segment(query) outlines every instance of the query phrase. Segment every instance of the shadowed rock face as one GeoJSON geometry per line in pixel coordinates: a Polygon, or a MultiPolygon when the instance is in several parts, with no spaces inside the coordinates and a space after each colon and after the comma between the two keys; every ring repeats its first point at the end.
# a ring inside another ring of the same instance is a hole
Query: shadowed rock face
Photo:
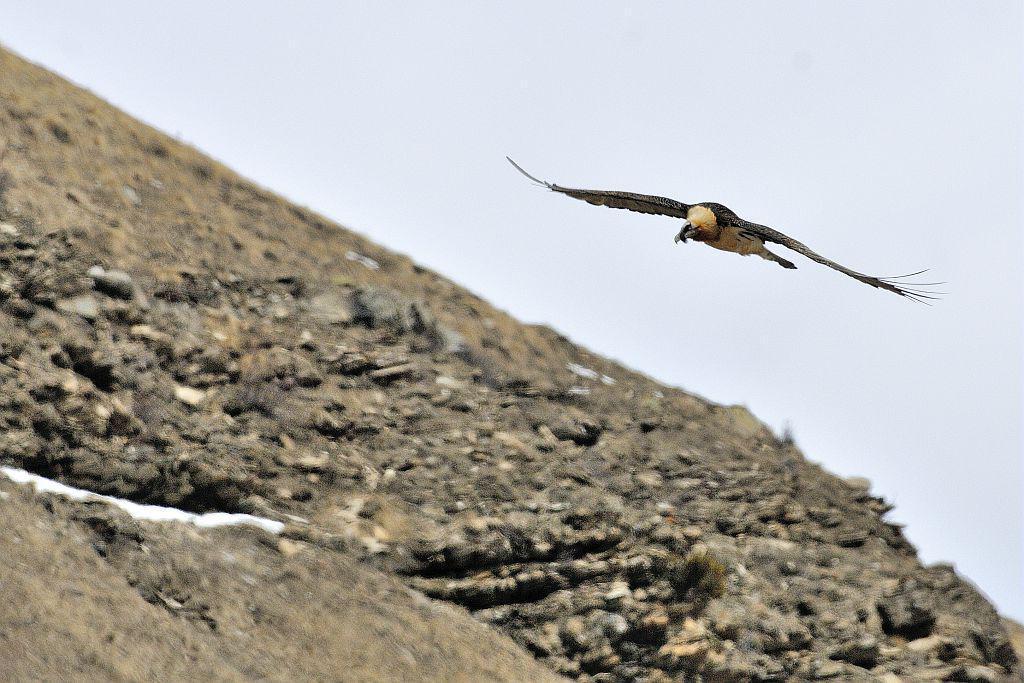
{"type": "MultiPolygon", "coordinates": [[[[883,518],[890,507],[859,481],[843,481],[823,471],[741,408],[718,406],[590,354],[547,328],[522,325],[448,281],[302,208],[295,207],[36,67],[0,52],[0,137],[11,140],[0,212],[0,457],[7,462],[103,493],[197,510],[240,511],[291,520],[285,539],[311,558],[325,568],[358,557],[361,570],[388,573],[424,595],[458,605],[511,638],[555,672],[587,680],[657,680],[699,673],[717,680],[910,677],[982,679],[1012,675],[1017,663],[999,618],[984,598],[946,566],[922,567],[900,530],[883,518]]],[[[207,588],[202,578],[222,569],[196,549],[190,595],[205,616],[178,615],[194,630],[231,616],[244,632],[244,616],[232,611],[238,595],[207,588]]],[[[138,578],[153,570],[140,554],[127,561],[103,559],[138,578]]],[[[523,680],[522,660],[508,659],[500,676],[523,680]]],[[[381,621],[379,638],[391,639],[393,623],[381,621]]],[[[280,637],[270,625],[258,638],[280,637]]],[[[318,591],[315,571],[304,585],[318,591]]]]}

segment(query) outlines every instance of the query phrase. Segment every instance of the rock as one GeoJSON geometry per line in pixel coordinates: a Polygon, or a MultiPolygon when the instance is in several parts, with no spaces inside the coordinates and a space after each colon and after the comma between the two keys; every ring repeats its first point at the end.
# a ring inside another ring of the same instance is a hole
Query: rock
{"type": "Polygon", "coordinates": [[[114,436],[129,436],[141,432],[144,426],[139,419],[119,401],[115,399],[113,403],[113,409],[109,411],[107,419],[107,433],[114,436]]]}
{"type": "Polygon", "coordinates": [[[635,476],[637,482],[641,485],[648,488],[653,489],[660,488],[663,482],[663,478],[661,474],[651,471],[637,473],[635,476]]]}
{"type": "Polygon", "coordinates": [[[820,660],[813,663],[811,667],[811,676],[813,680],[824,680],[837,678],[845,673],[846,669],[844,666],[836,662],[820,660]]]}
{"type": "Polygon", "coordinates": [[[133,206],[137,207],[141,206],[142,202],[141,198],[135,189],[125,184],[122,188],[122,194],[133,206]]]}
{"type": "Polygon", "coordinates": [[[707,608],[705,616],[709,619],[711,631],[723,639],[736,640],[740,633],[741,629],[746,628],[748,623],[748,616],[745,605],[737,604],[730,601],[721,600],[714,603],[707,608]]]}
{"type": "Polygon", "coordinates": [[[354,251],[350,250],[345,253],[346,259],[359,263],[370,270],[379,270],[380,268],[379,262],[371,258],[354,251]]]}
{"type": "Polygon", "coordinates": [[[413,374],[416,370],[416,365],[412,363],[407,363],[378,369],[370,372],[369,376],[375,380],[386,383],[402,377],[406,377],[413,374]]]}
{"type": "Polygon", "coordinates": [[[613,602],[618,601],[631,595],[631,591],[628,584],[624,582],[615,582],[605,594],[604,596],[606,601],[613,602]]]}
{"type": "Polygon", "coordinates": [[[257,380],[242,381],[229,392],[224,401],[222,407],[225,413],[232,416],[237,416],[247,412],[257,412],[267,416],[273,416],[282,401],[282,391],[269,382],[257,380]]]}
{"type": "Polygon", "coordinates": [[[915,640],[923,638],[931,634],[936,621],[936,616],[931,607],[927,604],[923,595],[917,592],[903,592],[886,597],[879,601],[876,606],[881,619],[883,631],[888,635],[897,635],[910,640],[915,640]]]}
{"type": "Polygon", "coordinates": [[[845,661],[863,668],[872,668],[877,664],[880,652],[880,648],[877,640],[870,636],[865,636],[854,641],[850,641],[839,646],[830,653],[830,659],[845,661]]]}
{"type": "Polygon", "coordinates": [[[112,297],[130,301],[135,297],[135,286],[130,274],[120,270],[105,270],[100,266],[96,265],[89,269],[88,274],[92,279],[96,289],[112,297]]]}
{"type": "Polygon", "coordinates": [[[703,680],[714,681],[778,681],[787,680],[786,670],[780,663],[766,656],[730,648],[721,652],[713,651],[709,653],[701,669],[703,680]]]}
{"type": "Polygon", "coordinates": [[[626,633],[629,629],[629,623],[624,617],[618,614],[607,612],[600,612],[595,621],[608,638],[617,638],[626,633]]]}
{"type": "Polygon", "coordinates": [[[870,536],[867,530],[860,528],[850,528],[839,532],[836,537],[836,544],[845,548],[855,548],[863,546],[870,536]]]}
{"type": "Polygon", "coordinates": [[[956,656],[957,648],[956,643],[948,638],[937,635],[933,635],[909,641],[905,646],[908,651],[919,654],[933,654],[943,661],[950,661],[956,656]]]}
{"type": "Polygon", "coordinates": [[[603,430],[595,421],[589,418],[580,416],[560,420],[549,426],[551,434],[559,440],[571,441],[581,446],[592,446],[596,444],[603,430]]]}
{"type": "Polygon", "coordinates": [[[120,360],[114,349],[108,347],[96,348],[92,342],[79,339],[68,339],[61,345],[61,351],[53,357],[53,362],[62,367],[70,367],[79,375],[89,378],[96,387],[104,391],[109,391],[113,389],[114,385],[124,379],[120,360]]]}
{"type": "Polygon", "coordinates": [[[280,554],[286,557],[292,557],[301,552],[304,547],[304,543],[284,538],[280,538],[277,543],[277,549],[280,554]]]}
{"type": "Polygon", "coordinates": [[[1005,631],[1001,631],[984,633],[976,629],[971,629],[970,638],[973,643],[980,651],[986,663],[994,663],[1006,668],[1011,668],[1020,663],[1012,645],[1005,631]]]}
{"type": "Polygon", "coordinates": [[[562,624],[561,631],[561,635],[562,639],[571,642],[581,649],[586,649],[590,647],[590,643],[587,637],[587,631],[585,621],[579,617],[571,617],[562,624]]]}
{"type": "Polygon", "coordinates": [[[318,356],[318,360],[325,366],[328,372],[337,373],[353,376],[361,374],[375,367],[373,362],[368,354],[339,346],[332,350],[323,352],[318,356]]]}
{"type": "Polygon", "coordinates": [[[670,619],[667,613],[661,609],[657,609],[641,618],[635,627],[635,640],[638,642],[658,642],[664,639],[664,635],[670,623],[670,619]]]}
{"type": "Polygon", "coordinates": [[[466,386],[466,382],[444,375],[440,375],[435,378],[435,384],[448,389],[464,389],[466,386]]]}
{"type": "Polygon", "coordinates": [[[328,467],[330,460],[329,453],[322,451],[315,455],[311,454],[303,455],[295,460],[295,465],[302,470],[313,472],[321,472],[328,467]]]}
{"type": "Polygon", "coordinates": [[[134,339],[149,341],[170,347],[173,343],[173,339],[170,335],[155,329],[152,326],[144,324],[135,324],[129,330],[129,336],[134,339]]]}
{"type": "Polygon", "coordinates": [[[314,318],[326,324],[332,325],[337,324],[347,324],[353,321],[353,310],[351,298],[332,291],[328,291],[311,298],[304,305],[305,310],[314,318]]]}
{"type": "Polygon", "coordinates": [[[810,632],[794,615],[785,613],[747,597],[728,596],[710,604],[704,612],[713,632],[724,639],[741,642],[758,650],[772,654],[792,650],[799,650],[808,646],[812,639],[810,632]]]}
{"type": "Polygon", "coordinates": [[[89,295],[80,295],[69,299],[61,299],[56,302],[56,308],[64,313],[76,314],[88,320],[92,321],[97,319],[99,315],[99,304],[93,296],[89,295]]]}
{"type": "Polygon", "coordinates": [[[446,354],[457,355],[464,354],[468,348],[465,339],[460,333],[453,329],[439,323],[434,326],[429,335],[433,341],[435,350],[446,354]]]}
{"type": "Polygon", "coordinates": [[[296,382],[299,386],[309,388],[319,386],[323,381],[323,376],[310,361],[297,355],[292,358],[293,364],[293,372],[296,382]]]}
{"type": "Polygon", "coordinates": [[[977,665],[976,666],[960,665],[953,669],[943,680],[948,681],[975,683],[982,683],[995,682],[1001,680],[1000,675],[989,667],[977,665]]]}
{"type": "Polygon", "coordinates": [[[176,399],[190,406],[195,407],[199,405],[205,400],[206,396],[205,392],[201,390],[186,386],[175,386],[174,394],[176,399]]]}
{"type": "Polygon", "coordinates": [[[410,304],[408,310],[412,322],[411,327],[412,331],[425,336],[429,339],[433,351],[449,354],[463,354],[467,349],[464,338],[456,331],[440,323],[425,303],[417,301],[410,304]]]}
{"type": "Polygon", "coordinates": [[[527,457],[533,457],[534,451],[515,435],[507,432],[497,431],[492,434],[494,441],[522,456],[527,457]]]}
{"type": "Polygon", "coordinates": [[[669,641],[658,650],[659,656],[673,663],[683,663],[690,667],[695,667],[705,658],[710,650],[710,646],[707,629],[700,623],[690,618],[686,618],[680,631],[670,637],[669,641]]]}
{"type": "Polygon", "coordinates": [[[425,303],[411,300],[395,291],[384,287],[369,286],[357,290],[352,298],[352,320],[372,328],[383,328],[400,333],[413,332],[425,336],[429,341],[433,351],[450,354],[463,354],[467,348],[464,338],[457,331],[441,324],[436,318],[425,303]]]}
{"type": "Polygon", "coordinates": [[[407,332],[413,329],[413,321],[410,311],[410,302],[393,290],[381,287],[369,286],[356,291],[352,298],[353,308],[353,321],[374,328],[388,328],[396,332],[407,332]]]}
{"type": "Polygon", "coordinates": [[[325,410],[320,410],[311,419],[310,424],[314,429],[329,438],[335,438],[343,435],[350,431],[352,426],[350,421],[338,419],[332,413],[325,410]]]}

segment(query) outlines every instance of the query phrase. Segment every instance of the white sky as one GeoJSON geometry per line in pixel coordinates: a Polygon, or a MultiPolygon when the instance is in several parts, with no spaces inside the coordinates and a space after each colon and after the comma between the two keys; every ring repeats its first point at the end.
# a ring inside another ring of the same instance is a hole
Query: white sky
{"type": "Polygon", "coordinates": [[[840,474],[869,476],[928,561],[952,561],[1009,615],[1024,618],[1022,412],[1022,5],[1016,2],[638,3],[633,9],[594,3],[292,3],[267,2],[83,3],[7,0],[0,4],[0,42],[76,81],[142,119],[179,136],[256,180],[450,276],[523,320],[550,323],[574,340],[661,379],[723,403],[743,402],[776,429],[789,421],[806,455],[840,474]],[[713,200],[788,233],[850,268],[890,275],[930,267],[952,294],[933,308],[915,305],[795,256],[798,271],[693,245],[673,246],[678,221],[594,207],[534,188],[503,161],[507,153],[540,177],[570,185],[663,194],[687,201],[713,200]]]}

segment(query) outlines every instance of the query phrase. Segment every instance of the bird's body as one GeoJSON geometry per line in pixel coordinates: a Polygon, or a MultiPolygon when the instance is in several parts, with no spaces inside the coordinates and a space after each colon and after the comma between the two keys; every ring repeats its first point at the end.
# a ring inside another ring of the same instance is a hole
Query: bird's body
{"type": "Polygon", "coordinates": [[[757,255],[767,260],[775,262],[787,268],[797,268],[792,263],[769,251],[760,237],[749,233],[734,225],[722,225],[718,223],[718,214],[725,216],[736,216],[732,211],[722,205],[714,203],[718,210],[717,213],[706,204],[696,204],[688,209],[686,218],[692,229],[688,238],[700,242],[717,249],[744,255],[757,255]]]}
{"type": "Polygon", "coordinates": [[[706,235],[702,232],[695,234],[692,239],[703,242],[709,246],[724,251],[728,251],[742,255],[763,254],[765,250],[763,241],[755,237],[743,237],[739,229],[734,227],[719,227],[717,231],[706,235]]]}
{"type": "Polygon", "coordinates": [[[920,273],[913,273],[907,276],[881,277],[869,276],[847,268],[818,254],[802,243],[774,229],[745,220],[727,207],[717,202],[701,202],[689,204],[668,198],[621,191],[607,191],[570,188],[539,180],[528,173],[509,158],[509,162],[526,177],[552,190],[592,204],[644,213],[684,218],[683,227],[675,237],[675,242],[685,242],[690,239],[720,250],[745,255],[757,255],[788,269],[795,269],[796,265],[767,249],[766,243],[779,244],[864,283],[921,302],[935,298],[934,293],[920,288],[939,283],[907,283],[900,280],[920,273]]]}

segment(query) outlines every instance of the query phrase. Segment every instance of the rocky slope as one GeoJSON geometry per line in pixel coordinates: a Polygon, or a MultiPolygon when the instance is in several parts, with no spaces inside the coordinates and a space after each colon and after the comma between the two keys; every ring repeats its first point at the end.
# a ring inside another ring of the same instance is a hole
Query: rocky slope
{"type": "Polygon", "coordinates": [[[254,531],[234,529],[197,530],[178,524],[142,524],[105,504],[31,500],[30,491],[0,478],[0,548],[0,628],[5,651],[0,663],[1,680],[150,681],[175,680],[241,681],[246,680],[404,680],[503,681],[512,670],[533,681],[557,679],[509,640],[475,622],[464,612],[430,600],[338,553],[323,554],[254,531]]]}
{"type": "MultiPolygon", "coordinates": [[[[9,141],[0,187],[0,460],[91,490],[190,509],[248,512],[289,521],[282,543],[253,541],[246,532],[217,532],[250,549],[251,574],[262,570],[266,587],[302,585],[310,621],[335,610],[338,577],[353,571],[382,586],[396,577],[420,594],[458,606],[520,644],[493,661],[509,680],[535,679],[524,649],[554,672],[583,680],[665,680],[699,674],[706,680],[891,679],[997,680],[1020,675],[1006,632],[992,606],[948,566],[925,567],[863,482],[841,480],[821,470],[739,407],[718,406],[590,354],[547,328],[523,325],[437,275],[247,181],[36,66],[0,51],[0,138],[9,141]]],[[[291,636],[298,677],[317,677],[304,655],[318,647],[336,651],[360,629],[314,630],[280,607],[239,610],[247,590],[227,577],[234,571],[192,532],[91,521],[90,514],[49,512],[38,518],[71,534],[100,534],[93,559],[76,554],[82,572],[112,572],[159,613],[170,638],[205,638],[222,623],[269,648],[291,636]],[[172,554],[189,562],[160,563],[172,554]]],[[[366,618],[383,644],[417,652],[442,632],[406,627],[404,597],[366,618]]],[[[448,646],[473,667],[466,623],[455,622],[448,646]]],[[[237,652],[220,657],[236,676],[256,676],[237,652]]],[[[264,676],[285,678],[282,662],[262,662],[264,676]]],[[[28,582],[33,564],[0,566],[28,582]]],[[[21,612],[0,613],[5,633],[21,612]]],[[[423,677],[451,677],[424,662],[423,677]]],[[[381,668],[379,678],[400,678],[400,670],[381,668]]]]}

